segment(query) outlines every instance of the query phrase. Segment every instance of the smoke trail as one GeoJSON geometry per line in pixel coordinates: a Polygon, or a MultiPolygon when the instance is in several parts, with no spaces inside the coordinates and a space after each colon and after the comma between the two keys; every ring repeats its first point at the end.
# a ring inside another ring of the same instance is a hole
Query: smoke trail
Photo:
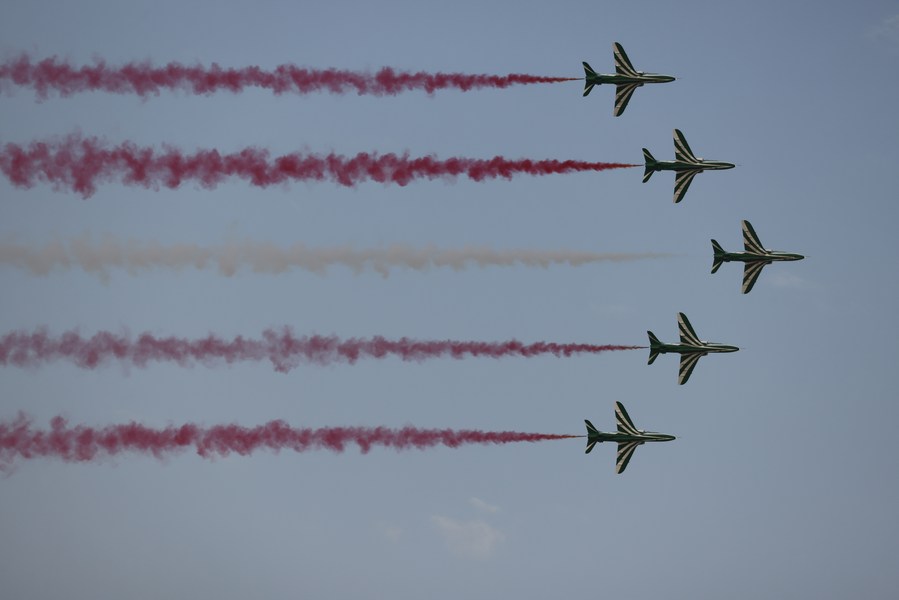
{"type": "Polygon", "coordinates": [[[605,345],[539,342],[527,344],[514,340],[499,342],[440,340],[387,339],[377,336],[366,339],[353,338],[342,340],[334,336],[295,336],[288,327],[279,332],[271,329],[264,331],[261,339],[248,339],[240,336],[227,340],[211,335],[197,339],[158,337],[146,332],[133,339],[128,335],[119,335],[104,331],[84,339],[76,330],[53,337],[43,330],[11,332],[0,337],[0,366],[35,367],[61,360],[69,361],[82,368],[93,369],[112,360],[144,368],[149,362],[173,362],[184,367],[199,363],[210,366],[223,363],[270,360],[277,372],[288,372],[302,363],[323,365],[337,362],[353,364],[363,358],[381,359],[392,356],[408,362],[445,357],[460,359],[467,357],[532,357],[550,355],[560,357],[644,348],[639,346],[605,345]]]}
{"type": "Polygon", "coordinates": [[[336,94],[356,93],[360,95],[390,96],[413,90],[421,90],[431,94],[439,90],[452,89],[464,91],[486,88],[505,88],[516,85],[555,83],[576,80],[580,78],[534,76],[526,74],[492,75],[452,73],[398,72],[386,66],[375,73],[330,69],[308,69],[289,64],[281,65],[270,71],[256,66],[224,69],[216,64],[209,66],[187,66],[174,62],[156,68],[148,63],[129,63],[119,67],[109,66],[101,61],[92,66],[76,67],[54,57],[35,62],[24,54],[0,64],[0,84],[7,80],[17,86],[33,88],[40,99],[44,99],[53,91],[63,96],[89,91],[100,91],[117,94],[158,95],[163,90],[183,90],[191,93],[208,95],[223,90],[238,93],[248,88],[270,89],[274,94],[325,92],[336,94]]]}
{"type": "Polygon", "coordinates": [[[110,268],[123,268],[132,273],[157,268],[181,269],[188,267],[203,268],[214,265],[222,275],[233,276],[242,265],[257,273],[281,273],[294,269],[323,273],[333,266],[347,267],[358,273],[371,269],[386,277],[392,268],[423,270],[444,267],[460,270],[470,267],[509,266],[547,267],[558,264],[574,266],[603,262],[621,262],[663,257],[667,255],[648,253],[597,253],[562,250],[556,251],[518,249],[496,250],[484,247],[465,247],[460,249],[414,248],[402,244],[380,249],[355,249],[351,247],[311,248],[298,243],[285,248],[268,243],[245,240],[232,240],[220,245],[205,247],[189,244],[162,245],[152,242],[123,241],[113,236],[105,236],[95,243],[88,234],[69,241],[55,241],[40,247],[27,246],[10,241],[0,241],[0,263],[28,270],[35,275],[45,275],[57,268],[65,269],[77,267],[106,279],[110,268]]]}
{"type": "Polygon", "coordinates": [[[26,147],[8,142],[0,152],[0,170],[17,187],[30,188],[39,180],[53,184],[57,189],[68,188],[88,197],[94,193],[99,182],[110,181],[156,189],[161,185],[173,189],[188,181],[196,181],[206,188],[213,188],[227,177],[236,177],[260,187],[284,184],[290,181],[332,181],[344,186],[353,186],[360,182],[370,180],[404,186],[416,179],[452,179],[463,176],[475,181],[502,177],[508,179],[519,174],[542,175],[604,170],[640,166],[631,164],[559,160],[508,159],[498,156],[491,159],[477,159],[457,157],[440,160],[433,156],[413,158],[407,155],[361,153],[351,157],[333,154],[322,155],[294,153],[271,158],[266,150],[251,147],[232,154],[221,154],[216,150],[200,150],[189,154],[168,146],[161,151],[127,142],[113,147],[95,137],[84,137],[74,134],[61,140],[32,142],[26,147]]]}
{"type": "Polygon", "coordinates": [[[82,425],[70,426],[61,416],[53,417],[49,430],[33,429],[30,418],[20,413],[16,419],[0,423],[0,469],[7,467],[17,458],[53,457],[68,462],[88,462],[128,452],[154,456],[160,458],[193,447],[200,456],[210,458],[232,454],[247,455],[262,449],[278,452],[283,449],[299,452],[322,449],[340,453],[354,443],[364,455],[377,446],[400,450],[432,448],[441,445],[452,448],[475,444],[485,445],[569,439],[584,436],[519,432],[439,429],[421,429],[409,426],[397,429],[382,427],[354,427],[294,428],[279,419],[256,427],[243,427],[235,424],[206,427],[191,423],[163,428],[151,428],[134,422],[97,428],[82,425]]]}

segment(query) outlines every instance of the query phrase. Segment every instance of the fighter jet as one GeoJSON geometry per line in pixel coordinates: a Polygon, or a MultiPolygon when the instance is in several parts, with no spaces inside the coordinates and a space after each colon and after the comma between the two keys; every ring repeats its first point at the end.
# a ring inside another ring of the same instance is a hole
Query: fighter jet
{"type": "Polygon", "coordinates": [[[623,473],[629,462],[636,448],[646,442],[653,442],[674,440],[676,436],[639,430],[634,425],[625,408],[620,402],[616,402],[617,433],[603,432],[596,429],[589,420],[585,420],[587,431],[587,444],[585,453],[589,453],[597,443],[608,441],[618,442],[618,447],[616,465],[616,473],[623,473]]]}
{"type": "Polygon", "coordinates": [[[745,263],[742,287],[742,293],[746,294],[750,292],[765,266],[775,261],[793,261],[805,259],[803,255],[772,250],[768,250],[764,248],[751,224],[743,219],[742,226],[745,252],[726,252],[715,239],[711,239],[714,255],[711,273],[715,273],[723,262],[740,261],[745,263]]]}
{"type": "Polygon", "coordinates": [[[676,172],[673,198],[675,203],[681,202],[694,177],[699,173],[705,170],[722,170],[734,168],[734,164],[726,162],[707,160],[695,157],[682,132],[674,128],[675,161],[657,161],[646,147],[642,149],[645,160],[645,167],[643,182],[647,182],[655,171],[671,170],[676,172]]]}
{"type": "Polygon", "coordinates": [[[610,83],[616,85],[616,95],[613,116],[619,116],[623,113],[635,90],[647,83],[661,83],[675,81],[673,76],[648,73],[635,70],[621,45],[617,42],[612,44],[616,70],[616,74],[600,74],[595,72],[587,62],[583,62],[585,73],[585,85],[583,96],[587,96],[596,84],[610,83]]]}
{"type": "Polygon", "coordinates": [[[707,342],[699,339],[684,313],[678,313],[678,323],[680,334],[680,344],[666,344],[661,342],[651,331],[647,331],[650,343],[650,351],[648,364],[652,364],[660,353],[680,353],[681,357],[678,381],[680,385],[686,383],[700,358],[710,353],[726,353],[738,351],[739,347],[715,343],[707,342]]]}

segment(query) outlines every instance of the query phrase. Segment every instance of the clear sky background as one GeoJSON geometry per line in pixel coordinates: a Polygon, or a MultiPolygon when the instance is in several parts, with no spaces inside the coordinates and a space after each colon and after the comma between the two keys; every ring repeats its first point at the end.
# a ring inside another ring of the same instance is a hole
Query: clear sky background
{"type": "Polygon", "coordinates": [[[389,244],[673,253],[669,259],[576,267],[395,270],[388,277],[336,267],[325,274],[220,274],[214,270],[111,271],[106,281],[76,269],[39,276],[0,266],[0,329],[151,331],[157,335],[256,335],[269,326],[291,325],[298,334],[645,344],[647,328],[666,341],[677,339],[676,312],[688,314],[701,338],[738,345],[740,353],[704,357],[686,386],[677,386],[677,357],[668,355],[647,366],[647,350],[561,359],[373,360],[275,373],[269,365],[79,369],[68,364],[0,371],[0,420],[26,410],[43,427],[54,414],[94,426],[132,420],[155,426],[185,422],[259,424],[278,417],[298,426],[365,425],[478,428],[580,434],[586,417],[605,430],[614,427],[613,402],[622,401],[639,427],[678,435],[677,441],[638,448],[625,475],[614,474],[615,447],[606,443],[585,457],[582,440],[424,451],[265,453],[207,461],[189,452],[163,461],[129,454],[91,465],[27,460],[0,481],[0,585],[6,598],[310,597],[325,598],[585,597],[892,598],[899,587],[897,337],[896,195],[899,130],[899,6],[894,2],[765,2],[252,2],[3,2],[0,53],[66,57],[79,65],[99,56],[113,64],[136,60],[267,67],[290,62],[304,66],[581,76],[580,60],[611,73],[613,40],[622,43],[639,70],[677,75],[677,82],[638,89],[623,117],[612,118],[613,88],[603,85],[582,99],[581,82],[472,92],[408,93],[395,97],[273,94],[256,90],[197,97],[181,91],[148,98],[92,93],[37,102],[29,89],[0,89],[0,142],[19,142],[77,131],[118,141],[231,151],[253,144],[280,154],[299,150],[545,158],[642,162],[641,146],[670,161],[673,127],[681,128],[698,156],[736,162],[736,170],[700,174],[682,203],[672,204],[673,175],[661,172],[642,185],[642,169],[481,182],[416,182],[404,187],[365,183],[350,189],[323,182],[262,189],[240,182],[158,191],[104,184],[90,200],[41,184],[25,191],[0,180],[0,239],[38,244],[88,233],[164,243],[216,244],[234,236],[283,245],[382,247],[389,244]],[[751,220],[766,247],[803,253],[807,260],[768,266],[750,295],[740,295],[741,265],[728,263],[712,276],[710,238],[739,251],[741,218],[751,220]]]}

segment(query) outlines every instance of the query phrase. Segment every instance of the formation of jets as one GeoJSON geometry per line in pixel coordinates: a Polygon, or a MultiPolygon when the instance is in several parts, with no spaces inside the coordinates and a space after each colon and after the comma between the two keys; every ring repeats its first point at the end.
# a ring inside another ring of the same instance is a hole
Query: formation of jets
{"type": "MultiPolygon", "coordinates": [[[[658,161],[647,148],[642,149],[645,162],[643,182],[647,182],[655,171],[673,171],[675,175],[673,202],[681,202],[696,175],[706,170],[727,170],[735,167],[734,163],[700,158],[694,154],[681,130],[675,128],[673,133],[675,156],[674,161],[658,161]]],[[[613,113],[616,117],[622,115],[636,89],[648,83],[664,83],[674,81],[674,76],[642,72],[635,69],[621,45],[616,42],[613,46],[615,74],[596,73],[587,62],[583,62],[585,74],[583,96],[587,96],[596,85],[611,84],[617,86],[613,113]]],[[[715,273],[724,262],[744,262],[742,293],[749,294],[765,266],[773,262],[802,260],[804,256],[799,254],[765,249],[751,224],[743,219],[742,226],[745,252],[728,252],[712,238],[713,262],[711,273],[715,273]]],[[[688,381],[700,358],[712,353],[730,353],[740,350],[736,346],[704,341],[699,338],[685,314],[681,312],[677,316],[680,338],[679,343],[662,343],[651,331],[647,331],[650,346],[648,364],[652,364],[661,353],[680,353],[678,384],[683,385],[688,381]]],[[[598,431],[590,421],[585,421],[587,429],[587,454],[599,443],[610,441],[618,443],[616,473],[623,473],[637,446],[647,442],[675,440],[673,435],[642,431],[635,427],[623,405],[617,401],[615,405],[617,431],[613,433],[598,431]]]]}

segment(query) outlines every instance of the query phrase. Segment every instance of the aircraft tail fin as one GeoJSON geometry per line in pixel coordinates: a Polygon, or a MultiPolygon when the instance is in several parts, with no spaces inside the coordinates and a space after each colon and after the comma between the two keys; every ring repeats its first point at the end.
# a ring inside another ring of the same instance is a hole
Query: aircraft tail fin
{"type": "Polygon", "coordinates": [[[585,98],[591,92],[596,82],[592,80],[598,75],[587,62],[582,62],[585,73],[585,85],[583,95],[585,98]]]}
{"type": "Polygon", "coordinates": [[[644,156],[645,162],[645,169],[643,179],[644,183],[648,181],[654,172],[654,168],[657,162],[653,156],[648,149],[644,148],[642,150],[644,156]]]}
{"type": "Polygon", "coordinates": [[[713,274],[719,269],[723,262],[723,257],[725,253],[724,249],[720,245],[716,240],[712,239],[711,242],[713,249],[713,264],[711,272],[713,274]]]}
{"type": "Polygon", "coordinates": [[[587,431],[587,445],[584,453],[590,453],[598,441],[595,437],[600,432],[593,425],[589,420],[585,420],[586,427],[587,431]]]}
{"type": "Polygon", "coordinates": [[[652,364],[658,356],[660,352],[661,342],[651,331],[647,331],[648,336],[650,344],[650,352],[648,362],[647,364],[652,364]]]}

